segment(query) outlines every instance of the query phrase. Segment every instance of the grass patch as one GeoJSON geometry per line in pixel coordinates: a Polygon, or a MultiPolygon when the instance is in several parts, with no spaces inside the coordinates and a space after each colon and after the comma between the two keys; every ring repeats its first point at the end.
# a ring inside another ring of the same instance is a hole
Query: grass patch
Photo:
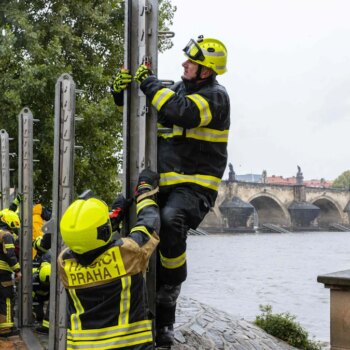
{"type": "Polygon", "coordinates": [[[272,314],[272,305],[260,305],[261,315],[257,316],[254,323],[265,331],[269,334],[286,342],[290,345],[303,350],[321,350],[322,348],[320,343],[309,339],[308,332],[296,321],[296,317],[288,313],[272,314]]]}

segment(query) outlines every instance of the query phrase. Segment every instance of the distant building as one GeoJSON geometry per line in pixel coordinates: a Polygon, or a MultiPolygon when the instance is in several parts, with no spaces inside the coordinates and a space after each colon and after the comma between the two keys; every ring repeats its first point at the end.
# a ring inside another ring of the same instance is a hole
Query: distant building
{"type": "Polygon", "coordinates": [[[270,184],[287,185],[296,185],[297,181],[295,176],[291,177],[285,178],[282,176],[277,176],[273,175],[271,176],[267,176],[266,181],[266,183],[270,184]]]}
{"type": "MultiPolygon", "coordinates": [[[[285,185],[295,185],[297,184],[297,180],[295,176],[291,177],[285,178],[282,176],[278,176],[272,175],[274,176],[268,176],[266,179],[266,183],[272,184],[285,185]]],[[[333,181],[329,181],[322,179],[314,179],[310,180],[303,180],[303,185],[308,187],[327,188],[331,187],[333,183],[333,181]]]]}
{"type": "Polygon", "coordinates": [[[239,175],[235,174],[235,177],[236,181],[245,182],[250,182],[261,183],[262,181],[262,174],[251,174],[239,175]]]}
{"type": "Polygon", "coordinates": [[[333,181],[328,181],[323,179],[319,180],[317,179],[314,179],[310,180],[304,180],[304,185],[309,187],[313,187],[326,188],[332,187],[333,181]]]}

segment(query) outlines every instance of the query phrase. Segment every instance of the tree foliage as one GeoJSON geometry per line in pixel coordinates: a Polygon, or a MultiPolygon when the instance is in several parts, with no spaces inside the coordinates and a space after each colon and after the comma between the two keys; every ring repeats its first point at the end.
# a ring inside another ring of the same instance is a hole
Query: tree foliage
{"type": "Polygon", "coordinates": [[[333,188],[350,189],[350,170],[348,170],[344,172],[339,176],[335,179],[332,185],[333,188]]]}
{"type": "MultiPolygon", "coordinates": [[[[34,138],[40,140],[34,144],[34,158],[40,161],[34,163],[34,195],[47,202],[51,199],[53,158],[54,107],[55,85],[57,80],[64,72],[71,75],[79,92],[76,99],[76,114],[84,119],[76,124],[76,144],[84,147],[75,154],[75,192],[79,193],[89,187],[98,195],[108,200],[116,193],[117,175],[121,168],[122,142],[122,115],[117,112],[109,92],[109,87],[117,68],[123,65],[124,17],[124,2],[119,0],[107,0],[103,1],[87,0],[0,0],[0,88],[2,92],[0,96],[1,129],[5,129],[14,141],[10,141],[10,152],[17,152],[17,117],[23,107],[28,107],[39,122],[34,123],[34,138]]],[[[160,0],[159,5],[160,12],[159,21],[159,30],[168,30],[172,23],[175,8],[169,0],[160,0]]],[[[160,42],[160,50],[166,50],[173,45],[168,38],[160,42]]],[[[15,173],[11,178],[11,186],[16,187],[17,180],[15,173]]],[[[17,158],[10,166],[17,169],[17,158]]]]}

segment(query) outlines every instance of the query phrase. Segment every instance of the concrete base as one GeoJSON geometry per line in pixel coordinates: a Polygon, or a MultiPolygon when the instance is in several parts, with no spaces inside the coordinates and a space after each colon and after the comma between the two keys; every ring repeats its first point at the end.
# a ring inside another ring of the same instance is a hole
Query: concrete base
{"type": "Polygon", "coordinates": [[[341,350],[350,349],[350,290],[343,290],[331,289],[330,293],[331,315],[330,313],[331,324],[330,328],[331,338],[331,350],[341,350]]]}
{"type": "Polygon", "coordinates": [[[330,336],[331,350],[350,350],[350,270],[345,270],[321,276],[318,276],[317,281],[325,284],[325,288],[330,288],[330,336]]]}

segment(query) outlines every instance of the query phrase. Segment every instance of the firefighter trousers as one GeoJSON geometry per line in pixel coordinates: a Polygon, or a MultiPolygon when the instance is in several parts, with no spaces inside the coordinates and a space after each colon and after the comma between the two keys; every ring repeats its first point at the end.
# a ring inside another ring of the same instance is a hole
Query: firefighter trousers
{"type": "Polygon", "coordinates": [[[183,186],[174,189],[168,193],[160,193],[158,197],[158,202],[160,209],[161,222],[160,239],[157,252],[157,308],[156,312],[157,322],[157,326],[174,324],[175,318],[176,300],[180,292],[180,288],[169,288],[169,286],[179,286],[186,280],[187,274],[186,249],[187,233],[190,228],[196,229],[210,209],[209,202],[204,194],[196,192],[190,187],[183,186]],[[165,297],[168,290],[170,294],[169,297],[165,297]]]}
{"type": "Polygon", "coordinates": [[[0,334],[5,334],[10,333],[14,325],[14,287],[13,282],[11,278],[11,274],[6,273],[5,276],[1,274],[0,279],[0,334]]]}

